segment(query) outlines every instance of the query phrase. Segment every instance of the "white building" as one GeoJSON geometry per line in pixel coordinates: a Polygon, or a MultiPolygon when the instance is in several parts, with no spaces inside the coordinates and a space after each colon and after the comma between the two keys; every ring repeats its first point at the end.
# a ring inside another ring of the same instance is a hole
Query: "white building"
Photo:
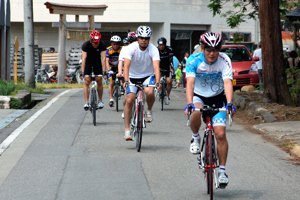
{"type": "MultiPolygon", "coordinates": [[[[199,37],[203,32],[212,31],[222,33],[225,39],[229,39],[231,34],[238,32],[244,33],[246,41],[259,43],[257,25],[255,21],[251,20],[241,24],[238,29],[232,29],[226,25],[226,18],[220,18],[219,16],[213,17],[211,12],[207,6],[210,0],[115,0],[104,0],[100,1],[92,0],[85,2],[81,0],[50,0],[51,3],[86,5],[95,5],[104,4],[108,6],[103,16],[95,16],[95,24],[101,24],[101,29],[96,29],[101,32],[103,40],[109,45],[109,40],[111,36],[117,34],[124,38],[129,30],[134,31],[141,25],[147,25],[151,27],[153,31],[153,36],[150,41],[156,45],[156,42],[159,37],[165,37],[170,45],[173,49],[176,56],[181,60],[185,52],[193,52],[193,48],[199,41],[199,37]]],[[[50,14],[45,5],[46,0],[33,0],[34,32],[34,36],[35,44],[41,47],[54,47],[56,51],[58,50],[59,32],[57,27],[52,27],[52,23],[60,21],[58,14],[50,14]]],[[[14,39],[17,35],[21,48],[24,44],[23,28],[24,14],[23,0],[10,0],[11,6],[11,43],[14,44],[14,39]]],[[[73,44],[82,44],[84,41],[77,41],[67,40],[66,45],[67,52],[73,44]]],[[[89,17],[80,15],[79,22],[87,22],[89,17]]],[[[67,22],[75,22],[75,15],[67,16],[67,22]]],[[[228,2],[223,11],[232,9],[232,3],[228,2]]]]}

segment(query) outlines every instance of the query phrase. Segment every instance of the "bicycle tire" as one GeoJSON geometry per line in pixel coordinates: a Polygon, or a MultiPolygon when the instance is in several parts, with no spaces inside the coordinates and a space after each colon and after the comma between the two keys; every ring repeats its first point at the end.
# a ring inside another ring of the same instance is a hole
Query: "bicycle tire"
{"type": "Polygon", "coordinates": [[[208,141],[207,145],[208,151],[208,165],[207,176],[208,192],[210,196],[210,199],[213,200],[213,166],[214,164],[213,159],[213,155],[212,138],[212,134],[210,131],[208,134],[208,141]]]}
{"type": "Polygon", "coordinates": [[[138,106],[137,110],[138,108],[138,122],[137,124],[136,145],[137,152],[141,152],[140,151],[142,140],[143,124],[143,103],[141,102],[139,102],[138,106]]]}
{"type": "Polygon", "coordinates": [[[135,138],[135,131],[136,133],[135,128],[136,114],[136,103],[135,101],[132,111],[132,115],[130,127],[131,131],[133,135],[133,138],[135,138]]]}
{"type": "Polygon", "coordinates": [[[90,100],[92,100],[91,105],[93,120],[93,125],[96,126],[96,91],[93,87],[92,91],[91,96],[92,99],[90,100]]]}
{"type": "Polygon", "coordinates": [[[116,81],[114,91],[114,96],[116,104],[116,110],[118,113],[118,107],[119,93],[119,85],[116,81]]]}
{"type": "Polygon", "coordinates": [[[163,108],[165,95],[166,87],[165,89],[166,85],[165,81],[162,82],[161,95],[161,111],[163,111],[163,108]]]}

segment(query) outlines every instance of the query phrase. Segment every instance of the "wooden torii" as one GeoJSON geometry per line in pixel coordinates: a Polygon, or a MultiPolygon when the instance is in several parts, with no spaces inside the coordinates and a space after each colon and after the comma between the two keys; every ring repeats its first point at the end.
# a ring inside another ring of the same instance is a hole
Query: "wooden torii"
{"type": "MultiPolygon", "coordinates": [[[[59,27],[59,37],[58,60],[58,84],[63,84],[64,82],[65,71],[66,55],[65,49],[66,37],[66,28],[88,28],[88,30],[95,30],[94,15],[102,15],[108,6],[106,5],[77,5],[63,4],[47,2],[43,4],[49,9],[50,14],[59,14],[60,16],[58,24],[52,24],[59,27]],[[66,15],[75,15],[75,22],[71,23],[66,23],[66,15]],[[88,15],[88,22],[79,22],[79,15],[88,15]]],[[[101,24],[100,26],[101,29],[101,24]]]]}

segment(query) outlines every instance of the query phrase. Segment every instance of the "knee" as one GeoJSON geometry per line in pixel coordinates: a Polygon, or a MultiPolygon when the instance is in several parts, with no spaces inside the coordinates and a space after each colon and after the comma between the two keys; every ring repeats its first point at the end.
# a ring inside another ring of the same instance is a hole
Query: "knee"
{"type": "Polygon", "coordinates": [[[130,98],[129,96],[127,97],[126,98],[125,103],[127,104],[125,105],[132,107],[134,103],[135,98],[134,100],[134,98],[130,98]]]}
{"type": "Polygon", "coordinates": [[[218,130],[220,131],[215,131],[216,140],[219,142],[223,142],[223,143],[227,142],[226,134],[225,130],[218,130]]]}

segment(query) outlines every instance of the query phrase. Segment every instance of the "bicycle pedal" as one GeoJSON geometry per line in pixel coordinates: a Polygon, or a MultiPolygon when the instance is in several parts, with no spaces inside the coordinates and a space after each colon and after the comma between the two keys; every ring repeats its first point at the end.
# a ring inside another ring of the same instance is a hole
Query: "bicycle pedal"
{"type": "Polygon", "coordinates": [[[226,188],[228,184],[219,184],[218,188],[223,189],[225,189],[226,188]]]}

